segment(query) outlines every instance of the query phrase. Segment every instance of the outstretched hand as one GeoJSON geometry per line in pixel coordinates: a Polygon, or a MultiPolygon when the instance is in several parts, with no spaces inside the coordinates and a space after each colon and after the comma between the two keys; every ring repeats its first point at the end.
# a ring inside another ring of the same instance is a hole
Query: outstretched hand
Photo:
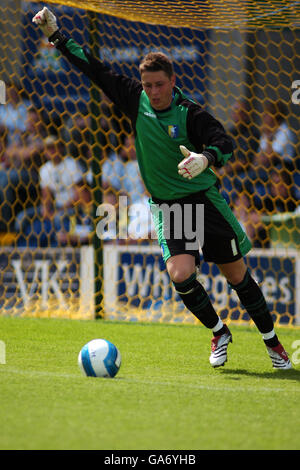
{"type": "Polygon", "coordinates": [[[197,154],[188,150],[184,145],[180,145],[180,150],[182,154],[186,157],[178,164],[178,173],[185,178],[191,179],[200,174],[207,168],[208,164],[208,160],[205,155],[201,154],[197,154]]]}

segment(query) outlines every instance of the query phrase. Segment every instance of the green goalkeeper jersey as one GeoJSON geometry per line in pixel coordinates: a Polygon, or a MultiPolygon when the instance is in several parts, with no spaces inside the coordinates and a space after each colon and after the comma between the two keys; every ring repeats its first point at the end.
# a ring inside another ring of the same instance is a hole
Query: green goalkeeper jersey
{"type": "Polygon", "coordinates": [[[177,88],[170,108],[164,111],[154,111],[145,92],[141,93],[139,104],[138,114],[136,122],[136,150],[142,177],[150,194],[162,200],[175,199],[186,196],[197,191],[209,188],[216,182],[216,176],[211,168],[206,169],[202,174],[191,180],[184,179],[179,175],[177,166],[183,158],[179,145],[185,145],[190,150],[197,151],[188,138],[187,127],[187,121],[188,107],[177,103],[178,99],[184,101],[185,97],[177,88]]]}
{"type": "Polygon", "coordinates": [[[209,162],[220,168],[232,156],[232,142],[225,132],[223,126],[212,115],[205,111],[201,106],[185,96],[179,88],[175,87],[173,99],[170,107],[163,111],[156,111],[152,108],[140,81],[114,72],[100,60],[58,31],[49,41],[54,41],[57,48],[76,66],[101,88],[106,95],[115,103],[120,110],[130,118],[135,136],[137,157],[140,171],[146,187],[153,198],[164,200],[171,200],[180,198],[209,188],[216,183],[217,178],[213,170],[209,167],[202,173],[191,180],[183,179],[178,173],[178,163],[184,158],[178,146],[183,145],[192,151],[205,154],[208,158],[209,162]]]}

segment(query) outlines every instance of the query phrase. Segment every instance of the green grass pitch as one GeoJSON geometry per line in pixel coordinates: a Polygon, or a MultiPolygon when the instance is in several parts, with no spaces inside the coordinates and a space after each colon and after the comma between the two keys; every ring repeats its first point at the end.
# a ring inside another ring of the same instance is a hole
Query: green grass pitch
{"type": "MultiPolygon", "coordinates": [[[[204,327],[191,325],[145,324],[120,322],[86,321],[0,317],[0,339],[6,345],[6,364],[0,364],[0,449],[77,449],[132,450],[271,449],[299,449],[300,365],[294,365],[294,370],[278,371],[273,369],[259,333],[253,327],[231,326],[234,341],[229,347],[229,359],[224,368],[212,369],[208,362],[211,334],[204,327]],[[90,378],[82,376],[77,363],[78,352],[85,343],[94,338],[105,338],[117,344],[122,356],[122,364],[119,372],[114,379],[90,378]]],[[[278,328],[277,333],[291,356],[294,351],[293,341],[300,339],[300,330],[278,328]]]]}

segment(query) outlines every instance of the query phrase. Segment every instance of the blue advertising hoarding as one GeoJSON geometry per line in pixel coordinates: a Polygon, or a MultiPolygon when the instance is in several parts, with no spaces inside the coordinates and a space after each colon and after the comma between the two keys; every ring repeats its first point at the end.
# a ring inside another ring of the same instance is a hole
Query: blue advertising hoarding
{"type": "MultiPolygon", "coordinates": [[[[128,247],[118,246],[113,248],[114,252],[114,267],[110,264],[109,270],[114,270],[114,274],[106,273],[112,283],[108,295],[110,305],[118,304],[118,308],[122,313],[122,308],[148,310],[153,313],[169,305],[171,310],[177,311],[176,321],[181,321],[178,312],[183,311],[183,305],[170,280],[160,253],[159,246],[134,246],[128,247]]],[[[299,300],[297,293],[299,289],[297,272],[299,271],[299,256],[295,250],[289,252],[281,253],[271,250],[253,250],[246,259],[252,274],[259,284],[265,296],[268,306],[274,317],[280,324],[298,324],[299,300]]],[[[205,263],[202,258],[198,274],[199,279],[208,293],[218,313],[225,319],[249,321],[249,316],[241,305],[235,291],[230,288],[225,279],[220,273],[216,265],[205,263]]],[[[106,251],[112,248],[106,246],[106,251]]]]}

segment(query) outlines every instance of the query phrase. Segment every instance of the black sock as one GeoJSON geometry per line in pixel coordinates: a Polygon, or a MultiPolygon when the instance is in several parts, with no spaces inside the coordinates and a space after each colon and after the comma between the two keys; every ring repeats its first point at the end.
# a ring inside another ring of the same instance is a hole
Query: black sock
{"type": "Polygon", "coordinates": [[[277,335],[275,334],[272,338],[264,340],[264,342],[266,345],[267,346],[273,348],[271,347],[276,347],[279,343],[279,341],[277,335]]]}
{"type": "Polygon", "coordinates": [[[248,269],[242,282],[237,285],[229,284],[237,293],[241,302],[254,322],[258,329],[262,333],[267,333],[273,330],[274,324],[263,294],[259,286],[251,276],[248,269]]]}
{"type": "Polygon", "coordinates": [[[219,318],[214,308],[211,303],[210,299],[203,287],[196,278],[196,274],[194,272],[188,279],[181,283],[173,282],[176,290],[180,296],[184,304],[201,322],[205,326],[210,329],[214,327],[219,322],[219,318]]]}
{"type": "Polygon", "coordinates": [[[213,331],[213,336],[220,336],[228,332],[228,330],[226,326],[227,325],[223,325],[223,327],[221,329],[216,332],[213,331]]]}

